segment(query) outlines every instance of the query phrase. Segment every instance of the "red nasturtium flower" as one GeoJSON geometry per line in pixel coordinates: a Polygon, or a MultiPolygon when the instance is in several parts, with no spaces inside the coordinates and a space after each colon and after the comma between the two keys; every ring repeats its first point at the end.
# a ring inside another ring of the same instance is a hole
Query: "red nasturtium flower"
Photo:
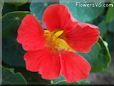
{"type": "Polygon", "coordinates": [[[88,53],[93,45],[96,43],[99,37],[99,33],[98,28],[99,27],[85,23],[80,23],[75,20],[71,15],[68,9],[68,8],[63,5],[58,4],[54,4],[49,6],[48,6],[44,12],[43,17],[43,21],[46,26],[46,29],[48,30],[43,30],[38,20],[31,14],[27,14],[22,21],[22,22],[18,30],[18,35],[17,39],[19,43],[21,43],[23,47],[27,52],[24,56],[24,58],[26,65],[26,69],[33,72],[37,72],[41,74],[43,79],[49,79],[49,80],[58,78],[60,74],[61,75],[65,77],[64,78],[68,81],[66,82],[76,82],[87,78],[91,69],[91,67],[90,65],[82,56],[78,55],[78,52],[88,53]]]}

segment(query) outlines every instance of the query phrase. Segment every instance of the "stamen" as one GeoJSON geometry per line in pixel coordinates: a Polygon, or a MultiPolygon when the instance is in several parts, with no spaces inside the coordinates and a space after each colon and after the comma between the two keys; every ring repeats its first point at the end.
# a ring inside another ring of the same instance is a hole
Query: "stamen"
{"type": "Polygon", "coordinates": [[[63,50],[61,49],[66,50],[70,51],[75,52],[67,43],[64,39],[60,38],[64,31],[62,30],[54,32],[51,32],[47,30],[45,30],[44,34],[46,38],[47,45],[45,46],[47,47],[54,51],[57,50],[63,50]]]}

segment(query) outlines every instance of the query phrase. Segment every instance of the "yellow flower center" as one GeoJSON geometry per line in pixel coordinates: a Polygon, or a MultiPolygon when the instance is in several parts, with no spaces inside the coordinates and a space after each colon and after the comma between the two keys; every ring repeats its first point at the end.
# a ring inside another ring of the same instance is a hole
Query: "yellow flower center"
{"type": "Polygon", "coordinates": [[[61,30],[55,32],[51,32],[47,30],[46,29],[44,33],[46,40],[47,44],[46,42],[46,47],[50,48],[52,51],[57,50],[65,50],[75,52],[67,43],[63,38],[64,37],[62,37],[64,32],[65,31],[61,30]]]}

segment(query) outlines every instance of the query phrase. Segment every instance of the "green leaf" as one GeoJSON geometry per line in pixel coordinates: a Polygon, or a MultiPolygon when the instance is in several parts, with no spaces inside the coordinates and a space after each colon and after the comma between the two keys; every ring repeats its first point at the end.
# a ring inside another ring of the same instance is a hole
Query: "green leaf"
{"type": "Polygon", "coordinates": [[[30,10],[40,21],[41,23],[43,12],[47,5],[47,3],[35,3],[31,2],[30,6],[30,10]]]}
{"type": "MultiPolygon", "coordinates": [[[[109,30],[105,36],[105,40],[107,41],[110,52],[113,52],[114,50],[113,51],[114,48],[113,43],[114,45],[114,40],[113,36],[114,36],[113,32],[109,32],[109,30]]],[[[109,29],[109,28],[108,27],[108,29],[109,29]]]]}
{"type": "Polygon", "coordinates": [[[91,72],[100,72],[105,70],[111,61],[111,57],[107,46],[106,44],[101,37],[100,37],[98,42],[92,47],[91,51],[87,54],[81,53],[81,55],[85,57],[88,61],[90,63],[92,70],[91,68],[91,72]]]}
{"type": "Polygon", "coordinates": [[[36,72],[32,72],[27,70],[24,68],[15,68],[15,71],[21,71],[22,75],[23,74],[27,81],[27,85],[37,85],[42,84],[46,85],[50,84],[50,80],[43,79],[40,74],[36,72]]]}
{"type": "MultiPolygon", "coordinates": [[[[69,9],[73,16],[74,17],[80,21],[87,22],[89,22],[94,19],[98,17],[104,10],[104,8],[102,7],[90,7],[92,6],[88,7],[82,7],[76,6],[76,3],[77,2],[84,2],[86,0],[80,0],[82,1],[78,0],[75,0],[77,1],[75,2],[76,1],[67,0],[69,1],[64,0],[60,0],[59,3],[66,5],[69,9]]],[[[42,15],[44,11],[48,5],[53,4],[52,2],[44,2],[46,3],[38,2],[31,2],[30,9],[31,12],[41,21],[42,21],[42,15]]],[[[105,0],[101,0],[98,2],[102,1],[102,2],[105,0]]],[[[55,2],[53,3],[57,3],[59,2],[55,2]]],[[[99,3],[95,4],[98,5],[98,4],[99,3]]]]}
{"type": "MultiPolygon", "coordinates": [[[[97,6],[98,7],[88,6],[90,7],[86,6],[87,7],[83,6],[85,7],[80,7],[83,5],[87,5],[89,1],[87,3],[86,1],[88,0],[70,0],[66,1],[64,0],[60,0],[60,4],[61,3],[67,6],[72,14],[74,18],[76,18],[78,21],[83,22],[89,22],[98,17],[104,10],[104,8],[103,7],[99,7],[97,6]],[[87,4],[84,4],[85,3],[87,4]]],[[[93,3],[90,4],[97,3],[94,5],[98,5],[100,2],[100,1],[104,2],[104,0],[100,0],[96,2],[94,1],[96,0],[92,0],[93,3]]]]}
{"type": "Polygon", "coordinates": [[[51,80],[51,84],[58,84],[61,85],[59,84],[63,85],[67,83],[66,82],[63,76],[61,76],[57,79],[53,80],[51,80]]]}
{"type": "Polygon", "coordinates": [[[77,83],[67,83],[63,76],[60,76],[58,79],[52,80],[51,81],[52,86],[53,84],[58,85],[56,84],[61,85],[77,85],[77,83]]]}
{"type": "Polygon", "coordinates": [[[25,15],[29,13],[30,12],[18,11],[16,12],[17,11],[13,12],[7,14],[3,16],[2,20],[3,28],[2,32],[3,34],[3,38],[2,43],[3,41],[2,45],[3,43],[2,47],[3,51],[3,56],[2,54],[3,58],[3,62],[11,66],[15,66],[15,67],[19,66],[22,67],[26,66],[24,64],[23,56],[24,52],[22,50],[21,46],[18,44],[16,39],[17,35],[17,30],[21,22],[21,21],[25,15]]]}
{"type": "Polygon", "coordinates": [[[108,29],[110,32],[114,32],[114,19],[113,21],[109,23],[108,29]]]}
{"type": "Polygon", "coordinates": [[[6,3],[5,3],[3,7],[2,14],[3,15],[9,12],[11,12],[15,11],[15,7],[10,4],[6,3]]]}
{"type": "MultiPolygon", "coordinates": [[[[106,18],[106,22],[108,23],[113,21],[111,20],[114,20],[114,7],[110,7],[109,6],[106,18]]],[[[112,5],[114,6],[114,4],[112,5]]]]}
{"type": "Polygon", "coordinates": [[[103,38],[106,33],[108,29],[107,25],[105,21],[103,21],[97,26],[99,26],[100,34],[103,38]]]}
{"type": "Polygon", "coordinates": [[[4,0],[5,2],[19,6],[27,3],[29,1],[27,0],[4,0]]]}
{"type": "Polygon", "coordinates": [[[19,84],[17,85],[22,84],[27,84],[26,80],[25,79],[22,74],[18,72],[19,73],[15,73],[12,69],[4,68],[2,70],[2,85],[15,85],[19,84]]]}
{"type": "Polygon", "coordinates": [[[88,79],[86,80],[82,80],[76,83],[79,85],[85,85],[90,84],[90,80],[88,79]]]}
{"type": "Polygon", "coordinates": [[[30,6],[30,10],[40,21],[42,24],[42,17],[44,10],[51,4],[56,3],[58,2],[46,2],[46,0],[43,4],[43,2],[31,2],[30,6]]]}

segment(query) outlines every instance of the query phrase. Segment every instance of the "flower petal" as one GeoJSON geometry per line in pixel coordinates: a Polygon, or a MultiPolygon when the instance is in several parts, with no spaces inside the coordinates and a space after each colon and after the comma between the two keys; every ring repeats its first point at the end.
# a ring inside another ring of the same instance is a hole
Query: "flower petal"
{"type": "Polygon", "coordinates": [[[36,50],[40,49],[44,47],[44,40],[43,33],[44,33],[42,28],[40,24],[32,14],[27,14],[22,21],[22,22],[18,30],[18,32],[17,41],[22,44],[23,48],[26,50],[36,50]]]}
{"type": "Polygon", "coordinates": [[[67,81],[68,82],[78,82],[76,81],[87,79],[88,76],[91,69],[91,66],[89,64],[83,57],[73,53],[72,52],[62,51],[61,54],[61,73],[65,78],[67,81]]]}
{"type": "Polygon", "coordinates": [[[52,31],[59,29],[63,29],[67,22],[70,21],[72,22],[69,23],[74,22],[74,20],[72,21],[72,19],[74,18],[72,18],[70,13],[68,9],[68,8],[63,5],[58,4],[54,4],[49,6],[48,7],[44,12],[43,17],[43,21],[49,30],[52,31]]]}
{"type": "Polygon", "coordinates": [[[51,52],[48,48],[44,48],[44,49],[37,51],[30,51],[26,53],[24,57],[26,65],[26,69],[34,72],[39,72],[42,76],[42,78],[47,79],[53,79],[58,78],[58,77],[60,73],[60,65],[59,54],[56,52],[51,52]]]}
{"type": "Polygon", "coordinates": [[[92,25],[84,23],[79,23],[79,25],[74,25],[76,26],[65,33],[65,39],[72,48],[79,52],[81,52],[88,53],[93,45],[96,43],[99,37],[99,33],[100,34],[97,26],[92,25]]]}

